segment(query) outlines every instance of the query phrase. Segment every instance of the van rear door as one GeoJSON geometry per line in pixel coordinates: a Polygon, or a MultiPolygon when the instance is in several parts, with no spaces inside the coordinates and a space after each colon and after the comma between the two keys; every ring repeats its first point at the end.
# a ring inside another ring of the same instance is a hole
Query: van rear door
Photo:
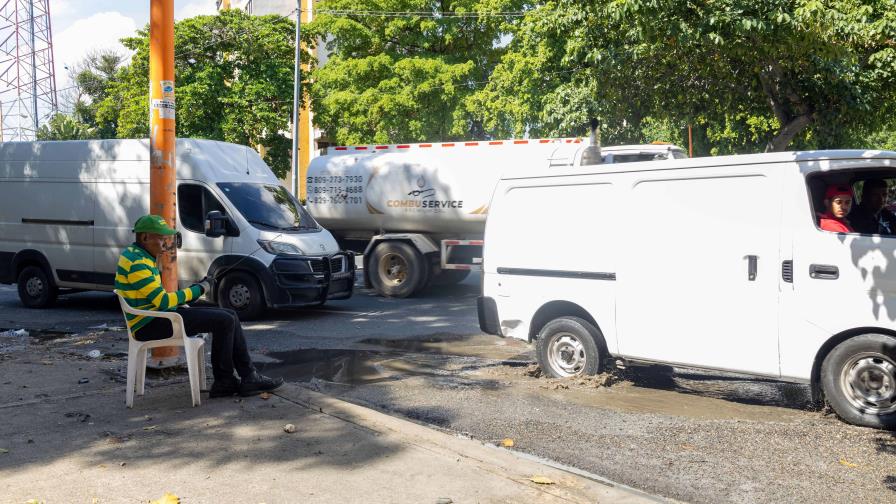
{"type": "Polygon", "coordinates": [[[630,191],[620,212],[625,237],[620,244],[618,320],[621,353],[627,357],[779,376],[778,347],[778,297],[780,257],[781,177],[776,168],[765,165],[734,166],[634,173],[630,191]]]}

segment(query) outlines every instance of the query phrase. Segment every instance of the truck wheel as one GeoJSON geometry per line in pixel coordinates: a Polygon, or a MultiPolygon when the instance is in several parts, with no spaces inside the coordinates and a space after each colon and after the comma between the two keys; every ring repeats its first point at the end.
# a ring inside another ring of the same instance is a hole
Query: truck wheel
{"type": "Polygon", "coordinates": [[[58,294],[58,289],[52,282],[46,271],[42,268],[38,266],[27,266],[20,273],[17,279],[17,286],[20,299],[25,306],[31,308],[44,308],[52,306],[56,301],[58,294]]]}
{"type": "Polygon", "coordinates": [[[453,285],[460,283],[468,277],[470,272],[469,270],[442,270],[439,274],[434,277],[430,284],[438,286],[453,285]]]}
{"type": "Polygon", "coordinates": [[[547,376],[555,378],[563,378],[573,376],[598,374],[602,367],[602,361],[605,356],[600,354],[598,342],[603,342],[603,337],[599,330],[591,324],[583,319],[576,317],[562,317],[553,320],[545,325],[538,335],[536,343],[536,356],[540,367],[547,376]]]}
{"type": "Polygon", "coordinates": [[[234,272],[224,277],[217,294],[219,306],[230,309],[236,312],[241,320],[255,320],[262,314],[266,306],[263,293],[256,279],[252,276],[243,272],[234,272]]]}
{"type": "Polygon", "coordinates": [[[826,357],[821,368],[821,386],[827,401],[840,418],[849,423],[869,427],[889,429],[896,429],[896,337],[879,334],[865,334],[846,340],[834,348],[826,357]]]}
{"type": "Polygon", "coordinates": [[[410,296],[425,285],[427,273],[424,257],[411,246],[402,242],[385,242],[378,245],[373,251],[369,264],[371,271],[370,278],[373,288],[382,296],[404,298],[410,296]]]}

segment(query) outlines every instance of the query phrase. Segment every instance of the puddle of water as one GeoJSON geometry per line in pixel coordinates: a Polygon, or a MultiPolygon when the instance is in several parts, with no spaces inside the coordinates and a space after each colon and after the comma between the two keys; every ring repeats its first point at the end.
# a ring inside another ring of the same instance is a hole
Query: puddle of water
{"type": "Polygon", "coordinates": [[[388,372],[381,364],[395,357],[382,352],[361,350],[328,350],[309,349],[280,352],[273,352],[268,355],[278,361],[259,365],[262,372],[291,381],[305,382],[315,379],[350,385],[368,384],[397,379],[396,374],[388,372]]]}
{"type": "Polygon", "coordinates": [[[361,344],[371,345],[404,352],[421,353],[429,353],[441,355],[472,356],[500,360],[531,360],[531,353],[525,342],[517,340],[507,340],[489,336],[476,335],[472,336],[461,336],[447,335],[410,339],[381,339],[373,338],[360,341],[361,344]]]}

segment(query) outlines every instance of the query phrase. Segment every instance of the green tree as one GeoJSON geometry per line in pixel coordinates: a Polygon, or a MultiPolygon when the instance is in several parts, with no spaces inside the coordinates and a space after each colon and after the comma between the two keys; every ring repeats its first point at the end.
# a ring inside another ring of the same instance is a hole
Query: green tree
{"type": "Polygon", "coordinates": [[[309,43],[322,39],[329,59],[315,71],[308,91],[317,123],[338,143],[435,141],[463,138],[482,138],[487,134],[479,121],[468,112],[465,100],[487,80],[505,50],[501,39],[513,31],[512,17],[494,14],[518,10],[525,5],[522,0],[323,0],[316,6],[317,18],[303,31],[309,43]],[[370,12],[415,13],[420,15],[377,15],[370,12]]]}
{"type": "Polygon", "coordinates": [[[46,123],[40,126],[36,133],[36,140],[80,140],[98,138],[96,130],[88,125],[69,115],[58,113],[50,118],[46,123]]]}
{"type": "MultiPolygon", "coordinates": [[[[251,16],[237,8],[212,16],[199,16],[177,22],[175,26],[175,69],[178,136],[214,139],[266,148],[266,160],[278,176],[283,177],[288,172],[291,143],[283,134],[290,130],[293,89],[294,21],[281,16],[251,16]]],[[[96,102],[96,119],[101,128],[119,138],[147,137],[149,133],[148,105],[149,45],[148,28],[144,28],[134,36],[123,40],[124,45],[135,53],[130,63],[118,69],[113,82],[105,90],[107,94],[96,102]]]]}
{"type": "Polygon", "coordinates": [[[528,14],[486,88],[467,101],[471,111],[483,120],[485,128],[503,134],[517,134],[526,131],[557,135],[580,131],[589,114],[602,117],[608,129],[603,136],[624,141],[640,135],[644,118],[701,125],[712,142],[726,152],[764,148],[771,151],[783,150],[795,140],[799,147],[840,147],[858,129],[878,129],[892,113],[896,87],[896,14],[892,0],[724,0],[703,3],[686,0],[550,0],[528,14]]]}
{"type": "Polygon", "coordinates": [[[103,125],[98,124],[97,115],[100,104],[109,96],[109,92],[116,80],[120,70],[125,60],[125,56],[114,51],[96,51],[88,54],[71,72],[73,84],[73,92],[70,96],[72,115],[76,120],[96,129],[96,134],[103,138],[115,137],[115,124],[105,121],[103,125]]]}

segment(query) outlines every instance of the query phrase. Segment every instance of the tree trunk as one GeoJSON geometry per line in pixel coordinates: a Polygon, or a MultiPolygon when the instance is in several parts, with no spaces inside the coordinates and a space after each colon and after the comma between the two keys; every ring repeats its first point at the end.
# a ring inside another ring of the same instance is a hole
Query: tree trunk
{"type": "Polygon", "coordinates": [[[790,121],[783,125],[773,138],[768,143],[764,152],[779,152],[784,151],[796,135],[800,133],[813,119],[813,114],[806,114],[794,117],[790,121]]]}

